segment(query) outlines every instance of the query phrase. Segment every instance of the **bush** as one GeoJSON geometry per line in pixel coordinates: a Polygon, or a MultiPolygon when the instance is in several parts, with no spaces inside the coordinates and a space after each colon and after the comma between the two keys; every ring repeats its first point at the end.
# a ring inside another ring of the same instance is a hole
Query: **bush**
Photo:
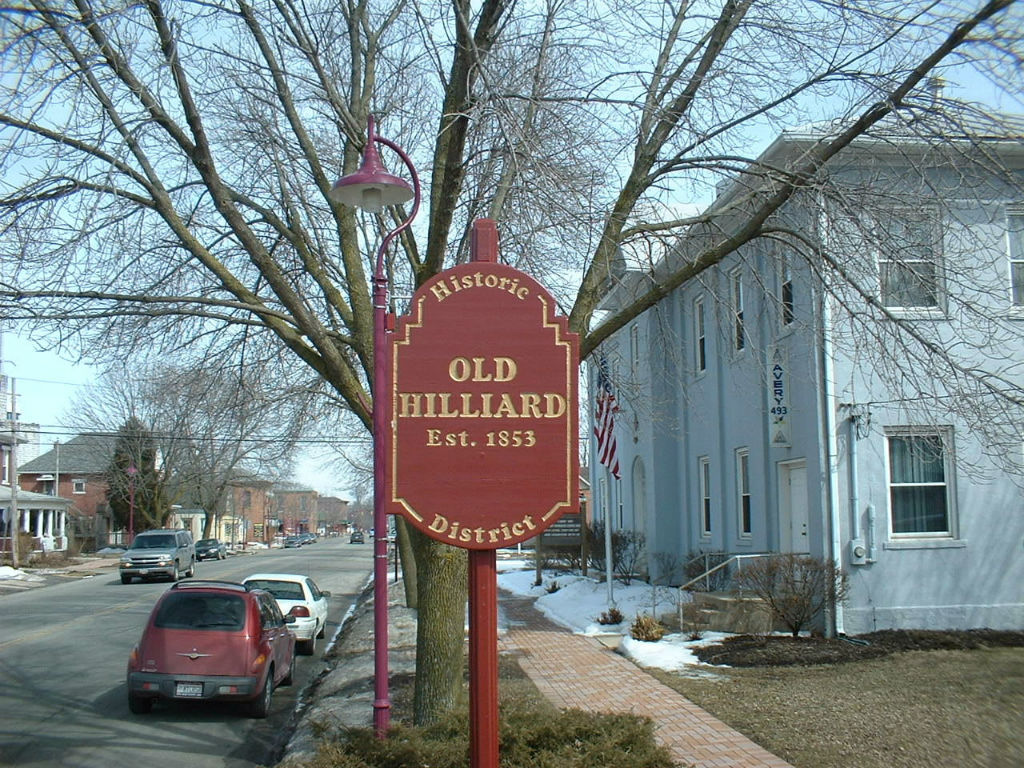
{"type": "Polygon", "coordinates": [[[630,632],[630,636],[635,640],[649,642],[655,642],[660,640],[666,633],[666,629],[658,620],[651,616],[644,614],[638,614],[631,625],[630,632]]]}
{"type": "MultiPolygon", "coordinates": [[[[629,585],[645,549],[645,535],[638,531],[616,530],[611,533],[612,559],[612,571],[622,584],[629,585]]],[[[606,564],[604,526],[602,522],[596,522],[585,530],[589,541],[589,558],[591,567],[604,574],[606,564]]]]}
{"type": "Polygon", "coordinates": [[[742,590],[749,590],[767,604],[774,618],[784,624],[795,637],[827,608],[831,609],[845,599],[848,589],[847,576],[832,561],[804,555],[787,554],[757,559],[737,572],[734,577],[735,585],[742,590]]]}
{"type": "MultiPolygon", "coordinates": [[[[655,743],[653,723],[649,719],[627,714],[598,714],[572,710],[559,711],[544,709],[544,716],[538,716],[537,701],[504,703],[501,710],[499,728],[499,751],[502,768],[590,768],[612,764],[619,768],[673,768],[670,752],[655,743]]],[[[316,757],[302,765],[306,768],[402,768],[406,766],[429,766],[433,768],[465,768],[468,762],[468,741],[469,725],[466,713],[453,714],[432,727],[418,728],[399,725],[391,729],[387,739],[377,739],[372,729],[351,729],[320,743],[316,757]]]]}
{"type": "Polygon", "coordinates": [[[624,619],[623,615],[617,608],[612,608],[607,611],[603,612],[598,619],[598,623],[602,625],[609,625],[620,624],[624,619]]]}

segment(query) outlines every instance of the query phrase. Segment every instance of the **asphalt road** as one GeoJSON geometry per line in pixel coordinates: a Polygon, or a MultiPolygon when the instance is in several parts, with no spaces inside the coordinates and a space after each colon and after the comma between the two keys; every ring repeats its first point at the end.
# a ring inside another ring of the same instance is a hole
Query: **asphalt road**
{"type": "MultiPolygon", "coordinates": [[[[322,669],[323,640],[312,657],[299,655],[295,685],[276,689],[269,718],[253,720],[240,713],[237,705],[209,703],[158,705],[150,715],[136,716],[128,712],[125,684],[125,664],[157,597],[170,586],[168,582],[121,584],[115,568],[105,568],[90,578],[49,577],[44,586],[16,591],[0,590],[0,766],[7,768],[139,768],[143,766],[187,765],[191,768],[239,768],[272,764],[288,738],[291,716],[304,686],[322,669]]],[[[372,571],[372,545],[349,545],[347,537],[323,540],[298,549],[271,550],[198,563],[196,578],[239,580],[258,570],[310,574],[323,590],[332,592],[327,636],[330,640],[372,571]]]]}

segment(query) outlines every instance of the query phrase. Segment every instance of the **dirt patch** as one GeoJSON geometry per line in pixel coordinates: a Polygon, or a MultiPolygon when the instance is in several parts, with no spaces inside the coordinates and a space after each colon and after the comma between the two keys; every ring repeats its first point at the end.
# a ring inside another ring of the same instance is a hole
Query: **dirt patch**
{"type": "Polygon", "coordinates": [[[732,667],[800,666],[843,663],[866,660],[906,651],[965,650],[1005,647],[1024,647],[1024,631],[978,629],[965,631],[903,630],[885,630],[849,638],[837,638],[742,635],[729,638],[722,643],[694,649],[701,662],[732,667]]]}

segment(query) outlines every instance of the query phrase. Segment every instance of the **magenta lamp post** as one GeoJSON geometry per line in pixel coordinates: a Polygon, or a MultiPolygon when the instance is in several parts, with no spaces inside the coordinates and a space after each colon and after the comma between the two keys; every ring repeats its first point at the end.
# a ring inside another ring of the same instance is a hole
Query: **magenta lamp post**
{"type": "Polygon", "coordinates": [[[129,545],[134,539],[134,521],[135,499],[135,479],[139,469],[132,463],[126,470],[128,476],[129,488],[129,545]]]}
{"type": "Polygon", "coordinates": [[[337,181],[329,193],[332,200],[378,213],[386,206],[397,205],[414,200],[410,214],[399,226],[385,235],[377,251],[373,280],[374,334],[373,338],[374,370],[372,385],[372,422],[374,457],[374,587],[375,675],[374,725],[377,736],[382,739],[388,730],[390,719],[388,648],[388,621],[387,584],[388,574],[387,535],[388,531],[384,483],[386,469],[385,432],[388,424],[386,410],[388,386],[388,367],[386,359],[386,310],[388,285],[384,267],[384,255],[391,240],[408,227],[417,214],[420,201],[420,183],[413,164],[404,151],[393,142],[376,134],[373,115],[368,117],[368,133],[361,169],[337,181]],[[389,147],[399,156],[410,172],[413,183],[411,187],[406,181],[387,172],[378,155],[375,143],[389,147]]]}

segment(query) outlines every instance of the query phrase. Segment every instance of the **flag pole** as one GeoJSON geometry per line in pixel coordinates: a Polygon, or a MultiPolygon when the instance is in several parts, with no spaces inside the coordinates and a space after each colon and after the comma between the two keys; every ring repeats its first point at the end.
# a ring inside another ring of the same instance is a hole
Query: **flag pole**
{"type": "Polygon", "coordinates": [[[620,491],[617,478],[611,477],[612,481],[609,485],[609,498],[605,500],[605,529],[604,533],[605,543],[605,571],[608,609],[612,610],[616,607],[614,598],[613,589],[612,537],[611,533],[612,525],[612,488],[616,496],[620,491]]]}

